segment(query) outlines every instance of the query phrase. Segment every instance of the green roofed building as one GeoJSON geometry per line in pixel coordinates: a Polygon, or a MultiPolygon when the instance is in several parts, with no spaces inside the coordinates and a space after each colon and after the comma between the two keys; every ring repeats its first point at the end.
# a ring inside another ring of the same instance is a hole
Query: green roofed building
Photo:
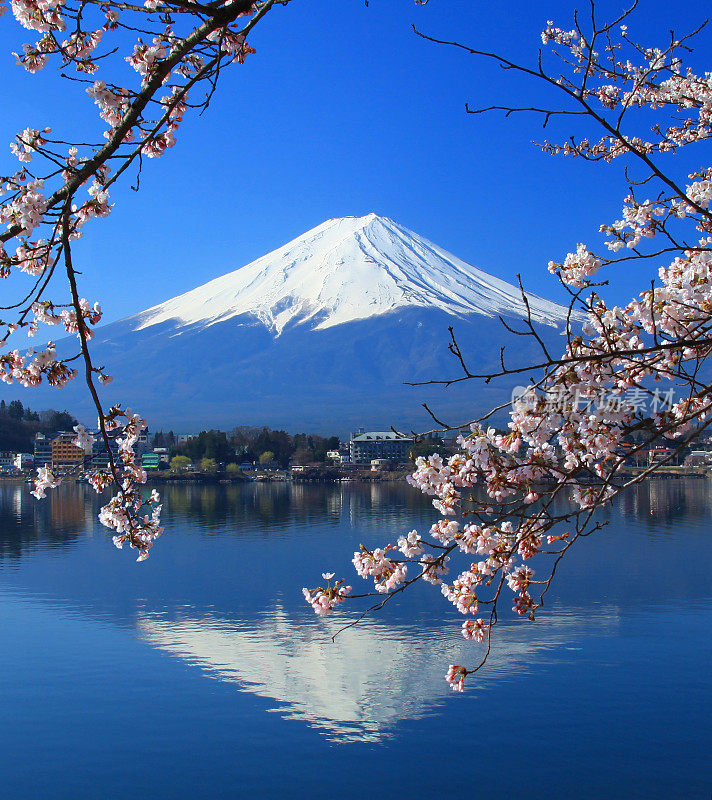
{"type": "Polygon", "coordinates": [[[141,456],[141,460],[142,466],[145,470],[155,470],[159,469],[161,456],[156,453],[146,453],[141,456]]]}

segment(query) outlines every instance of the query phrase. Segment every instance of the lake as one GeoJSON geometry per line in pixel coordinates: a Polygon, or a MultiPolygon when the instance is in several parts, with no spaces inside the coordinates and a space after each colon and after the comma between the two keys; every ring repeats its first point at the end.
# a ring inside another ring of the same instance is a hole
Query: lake
{"type": "Polygon", "coordinates": [[[337,798],[481,796],[491,798],[711,798],[712,679],[712,481],[659,479],[629,490],[603,515],[611,524],[577,544],[563,563],[536,624],[504,614],[486,668],[468,680],[464,694],[452,693],[443,679],[449,663],[474,664],[481,649],[460,636],[461,615],[430,585],[418,585],[331,641],[353,612],[318,620],[301,596],[301,586],[316,586],[327,569],[348,578],[356,590],[369,585],[356,576],[349,560],[360,542],[374,547],[415,528],[424,533],[437,516],[428,499],[402,484],[264,484],[163,486],[165,533],[146,562],[135,564],[135,551],[117,551],[96,518],[100,503],[88,486],[66,485],[37,502],[24,486],[0,486],[0,705],[3,721],[0,731],[0,796],[13,800],[44,798],[337,798]]]}

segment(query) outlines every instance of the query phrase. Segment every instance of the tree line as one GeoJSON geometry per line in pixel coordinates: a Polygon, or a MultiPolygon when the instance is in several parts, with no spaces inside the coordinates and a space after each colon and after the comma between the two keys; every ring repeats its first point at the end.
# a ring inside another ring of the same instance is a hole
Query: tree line
{"type": "Polygon", "coordinates": [[[67,411],[58,411],[51,409],[38,412],[24,406],[20,400],[13,400],[9,404],[4,400],[0,400],[0,451],[21,452],[33,452],[35,435],[39,432],[48,435],[58,431],[71,431],[77,423],[76,418],[67,411]]]}
{"type": "Polygon", "coordinates": [[[181,443],[172,430],[167,432],[160,431],[155,434],[152,440],[153,447],[168,447],[170,457],[185,456],[195,464],[207,458],[225,464],[246,462],[266,464],[275,463],[285,469],[290,463],[303,464],[326,462],[326,452],[339,448],[339,436],[324,437],[316,434],[299,433],[292,435],[283,430],[273,430],[267,427],[239,426],[228,432],[216,430],[203,431],[181,443]]]}

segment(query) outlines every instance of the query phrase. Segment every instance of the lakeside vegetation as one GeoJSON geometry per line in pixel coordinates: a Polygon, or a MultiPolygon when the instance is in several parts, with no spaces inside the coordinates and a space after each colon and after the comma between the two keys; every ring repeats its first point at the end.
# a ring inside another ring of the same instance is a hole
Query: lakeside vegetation
{"type": "Polygon", "coordinates": [[[243,425],[226,432],[218,430],[202,431],[182,442],[173,431],[155,433],[152,442],[153,448],[168,448],[170,458],[183,457],[195,464],[207,459],[226,464],[248,462],[265,465],[273,463],[285,469],[291,464],[326,463],[327,451],[339,449],[339,436],[324,437],[316,434],[299,433],[292,435],[283,430],[273,430],[267,427],[252,427],[243,425]]]}
{"type": "Polygon", "coordinates": [[[15,399],[8,404],[4,400],[0,400],[0,451],[32,453],[34,449],[34,440],[37,433],[42,433],[46,435],[59,431],[71,431],[77,423],[76,418],[67,411],[58,411],[50,409],[37,412],[25,407],[21,401],[15,399]]]}

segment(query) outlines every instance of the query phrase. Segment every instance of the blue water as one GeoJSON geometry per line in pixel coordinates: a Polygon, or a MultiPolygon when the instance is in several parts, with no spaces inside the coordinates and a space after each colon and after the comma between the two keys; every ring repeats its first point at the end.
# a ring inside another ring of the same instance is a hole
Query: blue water
{"type": "Polygon", "coordinates": [[[425,498],[401,485],[164,487],[166,533],[145,563],[136,564],[130,551],[117,551],[96,521],[97,500],[86,486],[66,486],[37,503],[23,487],[0,487],[0,710],[0,798],[262,798],[363,797],[614,798],[710,798],[712,794],[711,724],[712,481],[651,481],[621,498],[607,515],[609,527],[579,543],[563,563],[545,611],[534,625],[505,614],[488,664],[461,695],[452,694],[443,679],[448,663],[473,664],[480,649],[460,636],[461,617],[431,586],[423,585],[331,640],[350,615],[317,620],[301,598],[301,586],[317,584],[321,571],[332,570],[359,582],[349,562],[357,543],[382,544],[415,527],[423,531],[437,515],[425,498]]]}

